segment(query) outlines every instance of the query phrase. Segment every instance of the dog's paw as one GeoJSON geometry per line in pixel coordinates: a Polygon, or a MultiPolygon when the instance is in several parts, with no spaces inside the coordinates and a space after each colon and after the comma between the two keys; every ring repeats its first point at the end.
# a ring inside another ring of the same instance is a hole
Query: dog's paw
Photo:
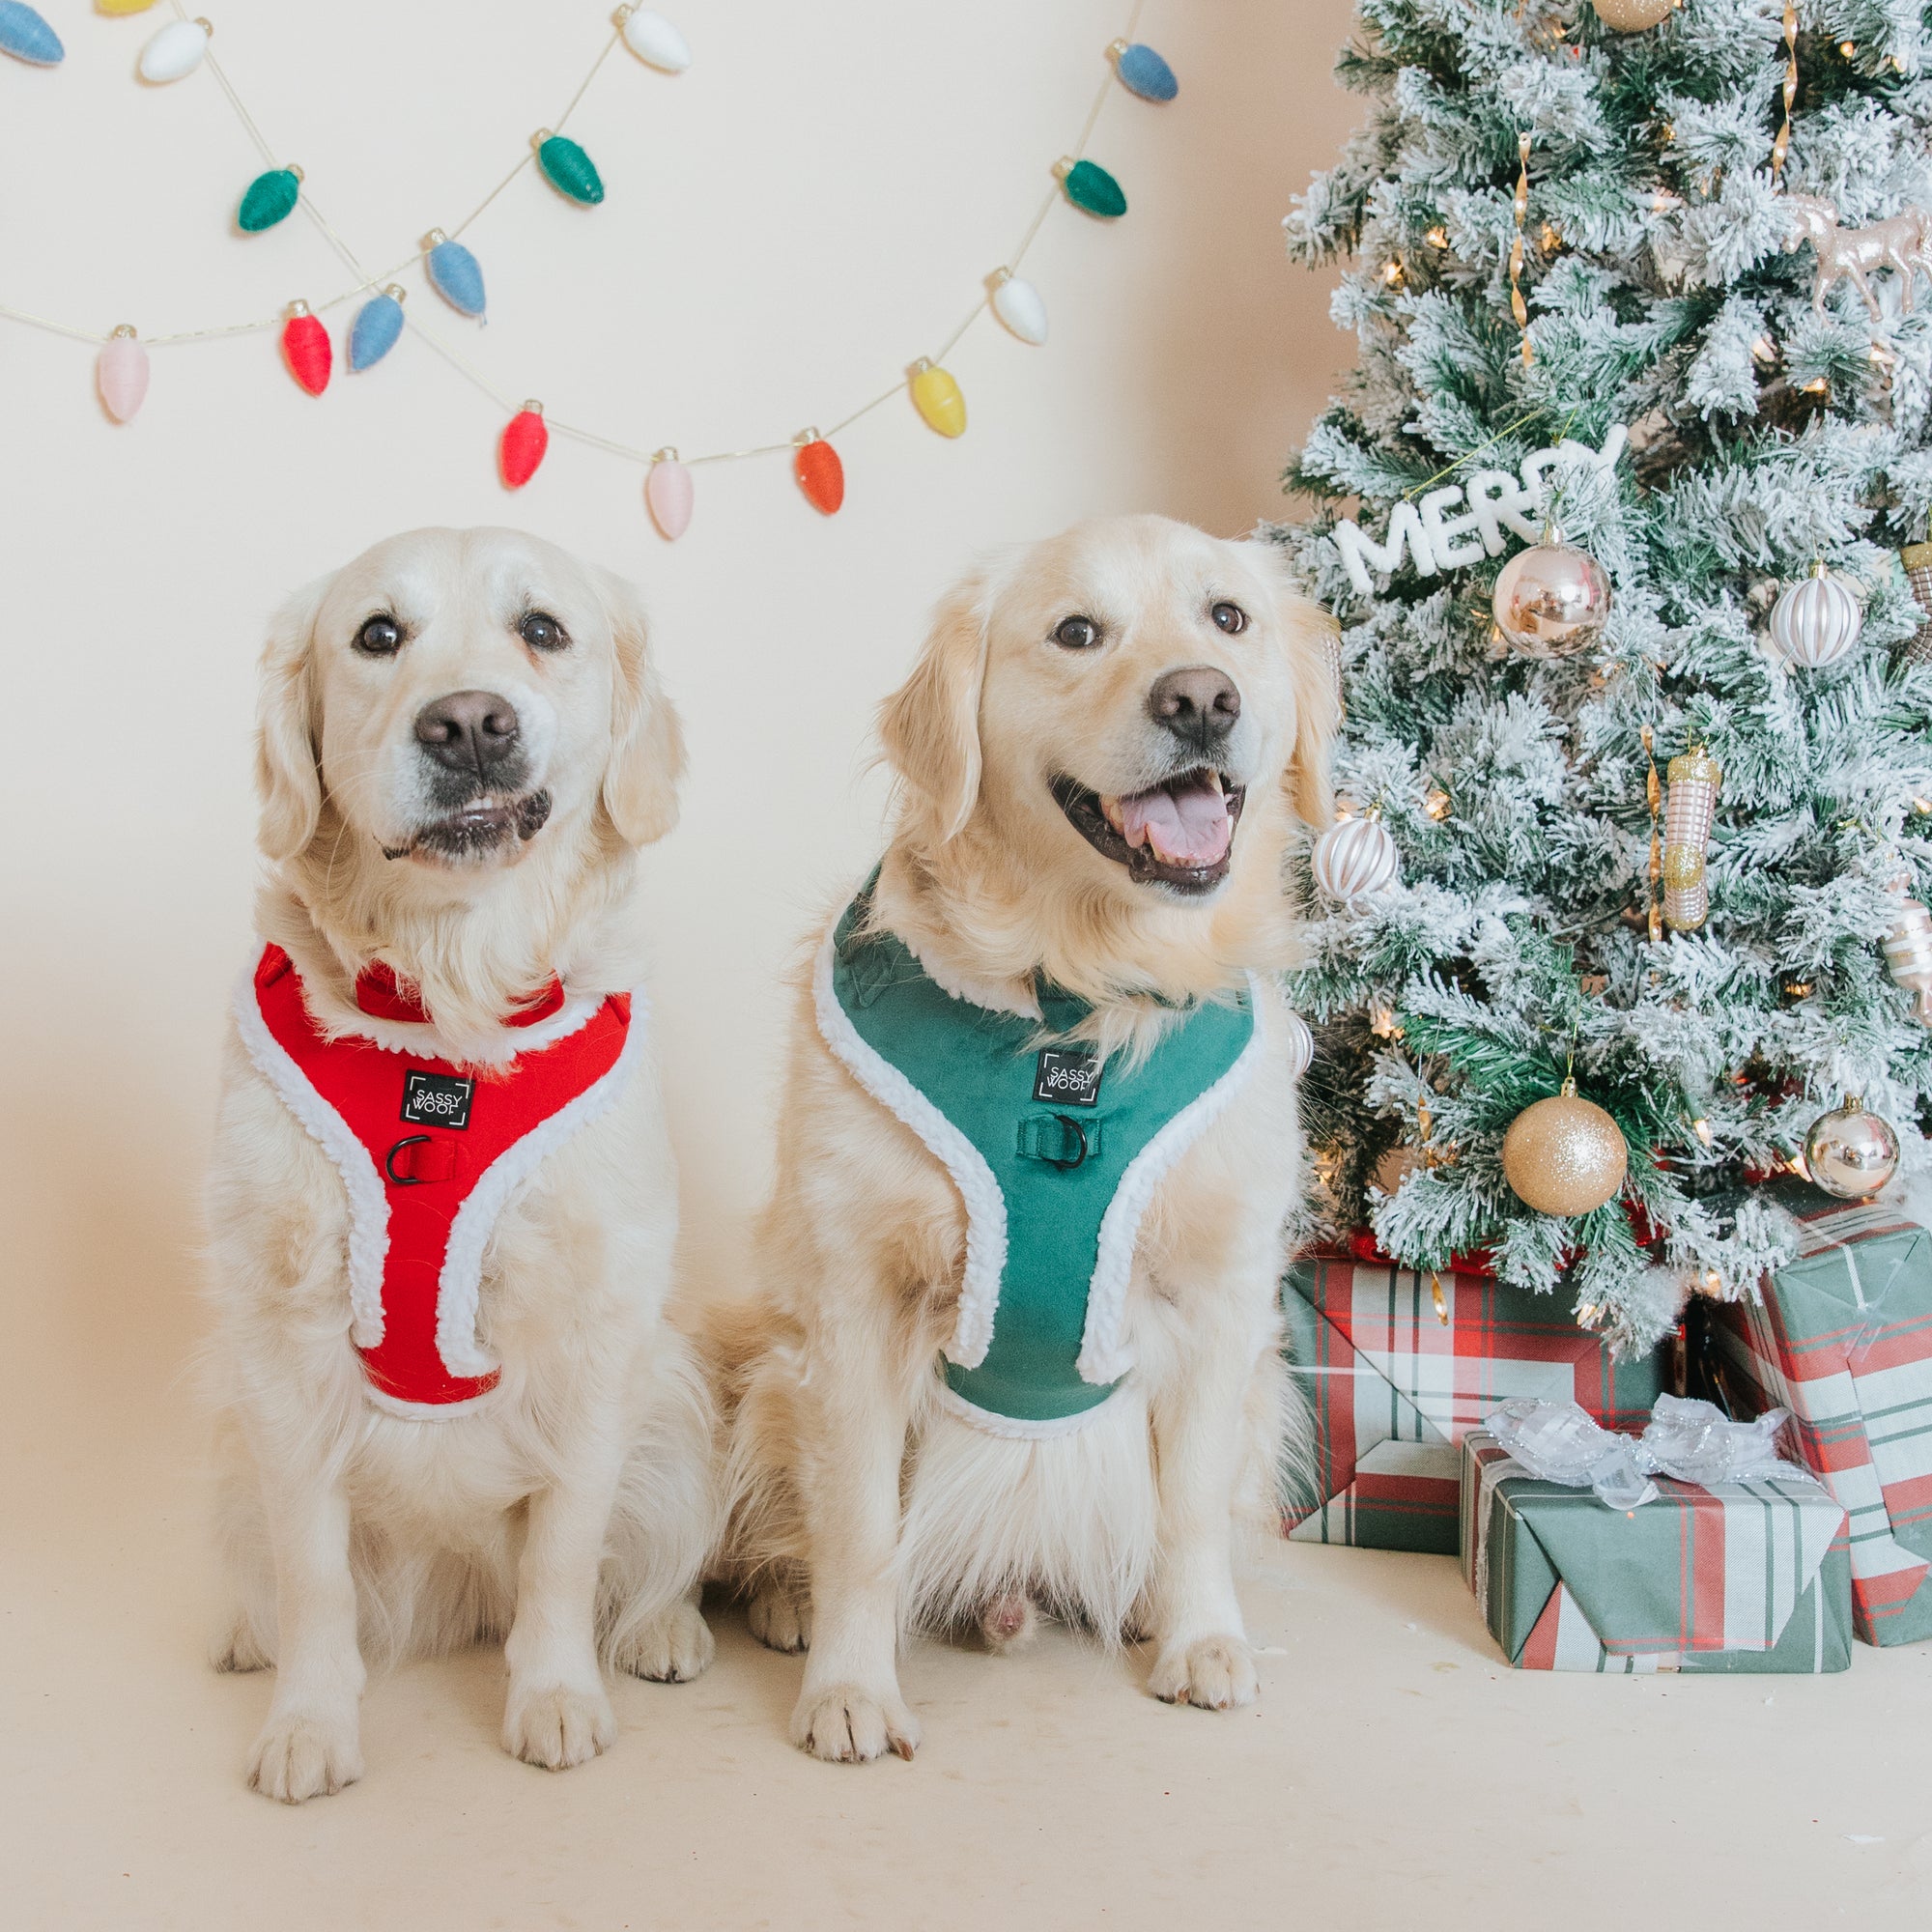
{"type": "Polygon", "coordinates": [[[681,1601],[661,1616],[643,1625],[613,1649],[611,1661],[615,1668],[639,1678],[662,1682],[687,1682],[701,1674],[713,1660],[716,1645],[707,1624],[696,1605],[681,1601]]]}
{"type": "Polygon", "coordinates": [[[811,1632],[811,1611],[809,1597],[788,1581],[767,1581],[758,1588],[748,1605],[747,1618],[751,1634],[764,1646],[788,1655],[809,1650],[811,1632]]]}
{"type": "Polygon", "coordinates": [[[1259,1695],[1259,1682],[1250,1648],[1243,1638],[1232,1635],[1213,1635],[1164,1650],[1155,1662],[1150,1681],[1151,1693],[1166,1702],[1190,1704],[1205,1709],[1219,1710],[1253,1704],[1259,1695]]]}
{"type": "Polygon", "coordinates": [[[224,1624],[217,1630],[210,1646],[210,1661],[215,1671],[227,1673],[247,1673],[261,1670],[272,1664],[272,1659],[259,1641],[251,1622],[246,1616],[238,1613],[232,1622],[224,1624]]]}
{"type": "Polygon", "coordinates": [[[294,1804],[318,1795],[333,1795],[363,1775],[355,1715],[336,1720],[311,1714],[291,1714],[271,1717],[252,1748],[247,1775],[250,1787],[276,1801],[294,1804]]]}
{"type": "Polygon", "coordinates": [[[564,1770],[593,1758],[614,1743],[617,1729],[611,1702],[601,1688],[591,1691],[559,1686],[522,1692],[513,1687],[505,1715],[502,1736],[503,1749],[523,1761],[549,1770],[564,1770]]]}
{"type": "Polygon", "coordinates": [[[820,1759],[837,1762],[867,1762],[890,1751],[910,1762],[922,1738],[918,1722],[895,1693],[877,1697],[856,1686],[844,1685],[803,1695],[793,1713],[790,1730],[793,1743],[820,1759]]]}

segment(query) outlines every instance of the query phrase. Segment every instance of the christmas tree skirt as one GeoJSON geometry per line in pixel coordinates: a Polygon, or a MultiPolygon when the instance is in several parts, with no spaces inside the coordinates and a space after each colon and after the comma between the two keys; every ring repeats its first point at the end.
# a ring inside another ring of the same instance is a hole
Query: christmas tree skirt
{"type": "Polygon", "coordinates": [[[1734,1412],[1782,1406],[1792,1411],[1793,1456],[1820,1474],[1850,1517],[1853,1608],[1858,1635],[1874,1644],[1896,1644],[1932,1637],[1932,1236],[1895,1205],[1835,1201],[1809,1187],[1791,1182],[1776,1199],[1799,1219],[1799,1257],[1765,1280],[1761,1304],[1725,1304],[1715,1311],[1719,1376],[1734,1412]]]}
{"type": "Polygon", "coordinates": [[[1658,1394],[1667,1387],[1662,1352],[1617,1364],[1597,1338],[1579,1329],[1563,1302],[1478,1275],[1441,1272],[1439,1312],[1426,1273],[1346,1259],[1317,1258],[1295,1264],[1283,1282],[1290,1364],[1309,1405],[1314,1482],[1287,1511],[1291,1539],[1453,1555],[1458,1551],[1459,1444],[1501,1403],[1519,1396],[1577,1402],[1607,1428],[1641,1428],[1658,1394]]]}
{"type": "Polygon", "coordinates": [[[1846,1669],[1851,1655],[1851,1574],[1845,1513],[1823,1486],[1779,1480],[1701,1487],[1656,1478],[1657,1498],[1631,1512],[1608,1508],[1591,1492],[1531,1478],[1485,1431],[1472,1431],[1463,1442],[1462,1499],[1463,1565],[1487,1625],[1513,1665],[1520,1668],[1635,1674],[1661,1671],[1817,1674],[1846,1669]]]}

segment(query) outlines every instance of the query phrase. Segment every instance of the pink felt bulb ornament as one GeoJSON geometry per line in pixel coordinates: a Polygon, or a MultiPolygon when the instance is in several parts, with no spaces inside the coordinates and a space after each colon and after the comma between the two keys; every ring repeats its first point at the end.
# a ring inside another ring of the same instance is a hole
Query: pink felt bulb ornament
{"type": "Polygon", "coordinates": [[[651,517],[666,540],[676,541],[689,526],[694,510],[695,489],[691,472],[678,459],[676,449],[668,447],[657,452],[645,482],[645,498],[651,517]]]}
{"type": "Polygon", "coordinates": [[[131,419],[141,407],[149,386],[151,362],[131,325],[121,325],[103,347],[97,362],[97,385],[103,406],[116,422],[125,423],[131,419]]]}

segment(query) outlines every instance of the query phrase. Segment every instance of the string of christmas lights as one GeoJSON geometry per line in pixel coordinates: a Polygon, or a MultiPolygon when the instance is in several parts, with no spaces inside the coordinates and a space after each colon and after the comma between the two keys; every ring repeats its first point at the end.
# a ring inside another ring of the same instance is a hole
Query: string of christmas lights
{"type": "MultiPolygon", "coordinates": [[[[646,507],[663,536],[675,540],[689,526],[695,505],[694,468],[788,454],[803,496],[825,516],[835,514],[844,499],[844,469],[832,439],[902,393],[935,433],[955,439],[967,428],[966,400],[945,361],[982,314],[990,311],[1016,340],[1038,347],[1048,339],[1045,298],[1017,271],[1052,210],[1063,202],[1100,221],[1124,215],[1127,199],[1117,178],[1085,153],[1116,85],[1146,101],[1171,101],[1179,86],[1166,60],[1134,38],[1146,0],[1134,0],[1123,32],[1104,48],[1108,67],[1072,148],[1052,166],[1053,180],[1014,249],[986,278],[972,307],[931,354],[916,357],[891,385],[820,429],[810,427],[781,440],[681,457],[673,444],[651,449],[551,417],[536,399],[520,403],[418,317],[406,320],[401,276],[415,270],[456,314],[481,322],[488,302],[481,262],[461,238],[526,169],[533,167],[559,195],[586,210],[603,202],[605,189],[596,162],[562,131],[618,44],[666,74],[683,71],[693,58],[682,34],[664,16],[626,3],[615,10],[609,37],[562,111],[533,134],[519,160],[459,223],[429,230],[416,249],[385,270],[372,273],[323,213],[306,171],[273,149],[213,49],[213,24],[169,0],[173,15],[144,45],[136,70],[150,85],[172,85],[205,67],[266,166],[239,197],[235,225],[242,237],[261,233],[300,212],[355,279],[318,302],[295,298],[270,317],[142,336],[130,322],[101,331],[1,303],[0,317],[99,346],[95,379],[102,406],[117,423],[131,420],[149,392],[151,349],[275,330],[283,361],[294,380],[312,396],[324,395],[334,374],[337,354],[324,315],[356,301],[345,337],[347,366],[356,374],[384,359],[408,330],[498,407],[506,420],[497,445],[497,469],[505,488],[520,489],[534,476],[555,436],[642,466],[646,507]]],[[[44,69],[60,65],[66,51],[42,15],[19,0],[0,0],[0,51],[44,69]]],[[[131,14],[147,11],[156,0],[97,0],[103,14],[131,14]]]]}

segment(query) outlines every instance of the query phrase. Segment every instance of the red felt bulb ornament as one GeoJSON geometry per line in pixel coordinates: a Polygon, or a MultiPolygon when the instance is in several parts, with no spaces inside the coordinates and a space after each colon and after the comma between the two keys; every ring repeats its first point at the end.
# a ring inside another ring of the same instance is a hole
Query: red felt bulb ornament
{"type": "Polygon", "coordinates": [[[799,439],[794,458],[794,473],[799,486],[809,501],[825,516],[832,516],[841,507],[844,495],[844,474],[841,461],[833,446],[812,430],[805,432],[799,439]]]}
{"type": "Polygon", "coordinates": [[[305,302],[291,303],[281,336],[282,352],[289,370],[300,386],[311,395],[320,396],[328,384],[332,367],[332,348],[326,326],[310,312],[305,302]]]}
{"type": "Polygon", "coordinates": [[[549,437],[540,403],[529,400],[505,427],[499,444],[499,471],[505,488],[519,489],[528,482],[540,465],[547,451],[549,437]]]}

